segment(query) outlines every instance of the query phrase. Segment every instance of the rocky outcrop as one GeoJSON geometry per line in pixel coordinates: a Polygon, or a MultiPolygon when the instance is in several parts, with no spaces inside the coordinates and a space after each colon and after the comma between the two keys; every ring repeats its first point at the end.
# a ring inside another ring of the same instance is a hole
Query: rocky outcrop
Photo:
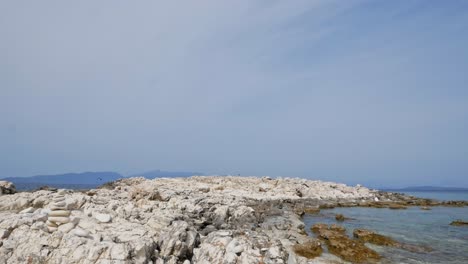
{"type": "MultiPolygon", "coordinates": [[[[328,182],[314,181],[302,179],[258,177],[218,177],[214,176],[147,180],[143,178],[128,178],[108,184],[103,188],[81,192],[48,189],[2,196],[0,200],[0,263],[201,263],[307,263],[311,258],[318,263],[329,263],[337,260],[327,253],[320,255],[321,243],[310,238],[300,217],[305,212],[317,212],[322,205],[334,206],[345,203],[356,204],[374,202],[379,193],[360,186],[354,187],[328,182]]],[[[337,225],[330,230],[341,232],[337,225]]]]}
{"type": "Polygon", "coordinates": [[[16,193],[16,188],[14,184],[10,182],[6,181],[0,181],[0,195],[8,194],[12,194],[16,193]]]}

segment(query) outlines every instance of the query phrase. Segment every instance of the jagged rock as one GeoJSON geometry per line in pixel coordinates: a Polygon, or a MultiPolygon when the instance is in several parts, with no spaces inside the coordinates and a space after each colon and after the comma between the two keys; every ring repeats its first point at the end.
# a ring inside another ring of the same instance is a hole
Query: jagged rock
{"type": "Polygon", "coordinates": [[[193,249],[199,244],[200,240],[200,235],[192,228],[190,228],[188,223],[184,221],[175,221],[169,226],[167,230],[161,234],[158,241],[158,245],[160,249],[159,255],[163,258],[167,258],[171,256],[175,256],[180,260],[190,259],[193,254],[193,249]]]}
{"type": "MultiPolygon", "coordinates": [[[[257,263],[261,260],[265,263],[307,263],[293,250],[293,246],[303,244],[310,240],[304,229],[304,224],[296,211],[311,208],[315,210],[322,204],[336,206],[339,199],[372,202],[377,193],[364,187],[357,188],[335,183],[288,178],[224,177],[205,177],[153,179],[131,178],[116,181],[104,188],[93,190],[87,193],[62,190],[43,190],[5,195],[0,200],[0,233],[1,239],[0,254],[8,264],[25,263],[25,259],[33,263],[175,263],[257,263]],[[100,214],[108,215],[111,219],[103,224],[100,214]],[[265,192],[258,191],[261,186],[265,192]],[[16,213],[26,209],[23,213],[16,213]]],[[[322,261],[323,255],[313,260],[322,261]]]]}

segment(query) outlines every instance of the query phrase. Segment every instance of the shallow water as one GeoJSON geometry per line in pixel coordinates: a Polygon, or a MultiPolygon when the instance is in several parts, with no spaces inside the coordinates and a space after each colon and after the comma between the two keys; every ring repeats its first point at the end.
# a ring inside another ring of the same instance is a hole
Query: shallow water
{"type": "Polygon", "coordinates": [[[364,228],[373,230],[381,234],[389,236],[401,242],[418,245],[428,246],[432,248],[433,252],[419,253],[414,253],[399,249],[389,247],[371,246],[388,260],[393,263],[468,263],[468,227],[464,226],[462,227],[450,226],[451,221],[458,219],[468,220],[468,207],[459,208],[453,207],[434,207],[428,211],[422,210],[417,207],[411,207],[405,210],[397,210],[373,208],[338,208],[322,210],[320,214],[314,215],[305,215],[303,219],[306,225],[306,229],[309,234],[314,236],[309,229],[314,223],[340,224],[347,228],[348,235],[352,236],[352,231],[356,228],[364,228]],[[341,222],[337,222],[334,217],[338,213],[354,219],[341,222]]]}

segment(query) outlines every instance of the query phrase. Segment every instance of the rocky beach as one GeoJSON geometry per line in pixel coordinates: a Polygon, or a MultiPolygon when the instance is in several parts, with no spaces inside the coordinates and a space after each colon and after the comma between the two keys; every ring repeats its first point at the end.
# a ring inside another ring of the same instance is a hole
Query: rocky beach
{"type": "MultiPolygon", "coordinates": [[[[1,183],[0,210],[0,263],[183,263],[298,263],[389,263],[375,251],[367,246],[368,242],[413,251],[427,250],[416,245],[407,245],[381,235],[374,231],[362,229],[354,231],[354,237],[347,236],[340,225],[315,225],[312,229],[317,237],[308,235],[302,218],[304,214],[316,213],[323,209],[337,207],[371,207],[401,210],[411,205],[430,209],[431,206],[465,206],[467,202],[441,202],[374,190],[361,186],[348,186],[336,183],[292,178],[214,176],[196,176],[188,178],[164,178],[149,180],[142,178],[128,178],[106,184],[100,188],[86,191],[60,190],[43,190],[15,193],[14,186],[6,182],[1,183]]],[[[336,220],[347,221],[347,217],[340,215],[336,220]]]]}

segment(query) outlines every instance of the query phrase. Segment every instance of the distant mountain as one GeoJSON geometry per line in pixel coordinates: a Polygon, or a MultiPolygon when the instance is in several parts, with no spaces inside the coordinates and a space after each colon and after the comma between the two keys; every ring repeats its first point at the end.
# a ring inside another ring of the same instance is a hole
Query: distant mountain
{"type": "Polygon", "coordinates": [[[157,170],[152,170],[154,171],[143,172],[145,173],[135,174],[128,177],[144,177],[148,179],[161,178],[165,177],[169,178],[178,177],[188,177],[197,175],[201,176],[205,174],[197,172],[176,172],[157,170]]]}
{"type": "Polygon", "coordinates": [[[450,187],[446,187],[428,186],[411,186],[413,187],[408,187],[397,189],[381,189],[385,191],[408,192],[422,192],[441,191],[468,191],[468,188],[450,187]]]}
{"type": "Polygon", "coordinates": [[[120,174],[115,172],[86,172],[82,173],[70,173],[54,175],[42,175],[27,177],[9,177],[2,179],[14,183],[18,190],[28,190],[35,189],[42,186],[46,185],[51,187],[62,188],[83,189],[90,188],[94,188],[103,184],[107,182],[114,181],[124,177],[120,174]]]}

